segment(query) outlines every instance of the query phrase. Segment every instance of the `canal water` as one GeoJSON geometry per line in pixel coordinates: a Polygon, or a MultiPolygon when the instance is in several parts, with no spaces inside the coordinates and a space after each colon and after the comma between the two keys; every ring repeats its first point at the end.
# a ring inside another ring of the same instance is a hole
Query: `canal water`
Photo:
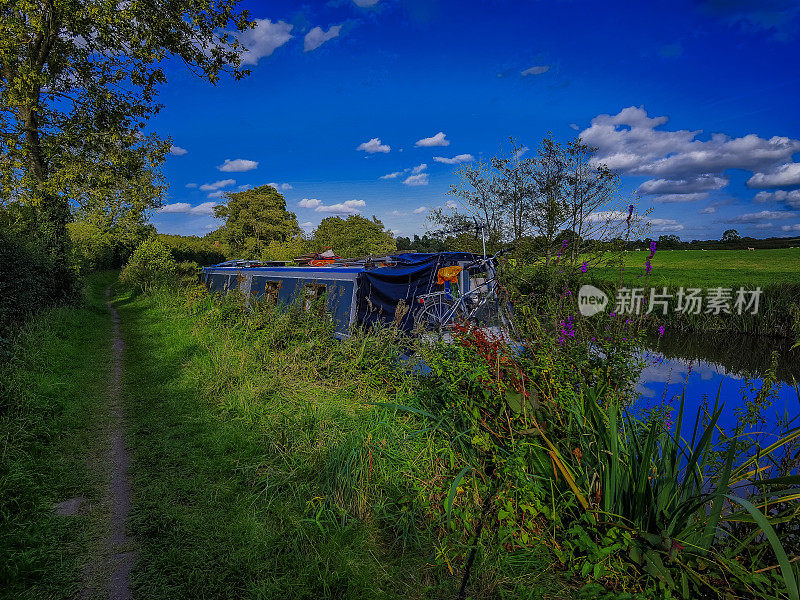
{"type": "Polygon", "coordinates": [[[760,409],[761,421],[745,428],[748,433],[757,433],[763,441],[776,440],[778,432],[800,425],[800,349],[791,350],[789,342],[758,336],[719,334],[697,334],[667,333],[661,338],[648,339],[644,352],[646,366],[637,385],[639,401],[633,409],[644,412],[663,405],[672,412],[674,423],[680,403],[680,395],[685,392],[684,421],[681,432],[685,439],[690,439],[698,409],[705,404],[712,408],[719,392],[719,401],[725,405],[718,424],[726,431],[733,431],[748,399],[756,398],[764,383],[765,376],[771,369],[774,373],[774,383],[771,387],[771,393],[760,409]],[[773,369],[773,354],[777,351],[777,360],[773,369]]]}

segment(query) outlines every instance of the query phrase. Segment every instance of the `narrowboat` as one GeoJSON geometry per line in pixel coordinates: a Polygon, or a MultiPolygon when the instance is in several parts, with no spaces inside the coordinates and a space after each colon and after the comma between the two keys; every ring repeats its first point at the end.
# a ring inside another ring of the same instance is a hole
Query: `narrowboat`
{"type": "Polygon", "coordinates": [[[202,281],[212,293],[227,293],[237,288],[246,298],[285,305],[299,302],[306,306],[318,298],[324,298],[329,312],[335,323],[335,335],[339,338],[347,337],[354,325],[368,326],[380,323],[394,324],[409,332],[414,328],[416,315],[423,306],[419,299],[446,288],[449,294],[449,282],[441,283],[440,271],[446,267],[456,267],[458,289],[462,294],[481,281],[470,268],[485,258],[481,255],[458,252],[436,253],[405,253],[353,261],[343,260],[325,261],[321,266],[314,266],[312,261],[306,266],[294,266],[281,262],[260,263],[253,261],[231,261],[203,268],[202,281]]]}

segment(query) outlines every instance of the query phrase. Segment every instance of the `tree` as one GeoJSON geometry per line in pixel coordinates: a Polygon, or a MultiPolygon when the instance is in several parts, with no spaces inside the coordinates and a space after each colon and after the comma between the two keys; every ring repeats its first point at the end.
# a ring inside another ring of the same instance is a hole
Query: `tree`
{"type": "Polygon", "coordinates": [[[617,187],[618,176],[604,165],[595,163],[592,159],[597,149],[587,146],[579,137],[568,142],[566,150],[566,161],[567,208],[571,229],[577,239],[571,240],[569,248],[574,263],[580,252],[587,250],[584,243],[587,238],[604,237],[606,225],[603,220],[597,220],[589,216],[596,214],[603,207],[609,204],[617,187]]]}
{"type": "Polygon", "coordinates": [[[171,142],[142,132],[147,120],[161,108],[156,99],[158,86],[167,80],[161,62],[174,57],[184,63],[192,72],[214,83],[224,71],[239,79],[248,72],[240,69],[239,46],[233,34],[221,32],[231,25],[240,32],[252,26],[245,12],[236,12],[238,0],[174,0],[159,3],[107,0],[3,1],[0,7],[0,192],[2,202],[23,202],[35,207],[33,224],[48,253],[63,266],[64,287],[68,286],[66,263],[68,244],[67,223],[71,217],[71,201],[89,197],[104,198],[104,191],[145,172],[159,167],[171,142]]]}
{"type": "Polygon", "coordinates": [[[214,207],[215,217],[226,219],[222,236],[229,247],[232,255],[243,258],[259,258],[272,241],[284,242],[302,234],[295,214],[286,210],[285,198],[269,184],[238,192],[230,192],[226,194],[228,202],[214,207]]]}
{"type": "Polygon", "coordinates": [[[397,251],[396,243],[390,232],[384,229],[383,223],[374,216],[371,220],[359,215],[351,215],[344,219],[334,216],[323,219],[313,234],[313,241],[317,246],[317,250],[322,250],[330,247],[340,256],[350,258],[385,255],[397,251]]]}
{"type": "Polygon", "coordinates": [[[723,234],[721,240],[723,242],[733,242],[737,241],[741,239],[739,234],[736,229],[727,229],[723,234]]]}
{"type": "MultiPolygon", "coordinates": [[[[459,204],[434,210],[429,217],[430,223],[450,231],[467,228],[476,222],[486,227],[488,234],[487,246],[491,251],[503,242],[524,242],[527,255],[538,254],[548,266],[566,238],[569,249],[568,258],[573,264],[595,244],[594,240],[620,234],[621,230],[637,224],[627,211],[609,210],[617,190],[618,176],[593,158],[596,151],[577,138],[563,146],[550,134],[544,138],[533,156],[526,155],[528,148],[512,137],[508,149],[489,161],[463,166],[459,171],[461,182],[451,187],[449,194],[457,197],[459,204]],[[563,229],[573,233],[566,237],[561,236],[563,229]]],[[[458,245],[474,245],[464,234],[458,245]]]]}
{"type": "Polygon", "coordinates": [[[679,236],[675,234],[670,234],[668,235],[663,235],[659,236],[658,241],[658,248],[663,249],[676,249],[680,247],[681,241],[679,236]]]}
{"type": "Polygon", "coordinates": [[[537,156],[532,172],[533,185],[531,191],[529,212],[534,232],[544,240],[545,265],[549,266],[554,253],[558,235],[562,227],[566,225],[570,216],[569,206],[567,201],[569,184],[567,169],[567,158],[563,148],[554,140],[551,134],[543,139],[537,151],[537,156]]]}

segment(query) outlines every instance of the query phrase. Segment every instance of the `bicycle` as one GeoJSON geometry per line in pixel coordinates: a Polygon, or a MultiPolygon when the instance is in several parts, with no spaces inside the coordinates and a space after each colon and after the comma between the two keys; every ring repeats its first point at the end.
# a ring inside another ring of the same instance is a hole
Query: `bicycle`
{"type": "Polygon", "coordinates": [[[452,291],[446,289],[418,296],[415,300],[424,306],[416,315],[416,322],[422,325],[426,330],[440,331],[450,327],[457,322],[464,321],[476,321],[478,315],[482,309],[490,311],[496,307],[500,318],[502,329],[506,332],[512,332],[512,325],[510,320],[502,309],[500,299],[497,293],[499,287],[495,266],[497,257],[512,250],[510,248],[501,250],[493,255],[474,262],[464,267],[467,272],[476,267],[485,268],[487,278],[475,287],[463,294],[453,295],[452,291]]]}

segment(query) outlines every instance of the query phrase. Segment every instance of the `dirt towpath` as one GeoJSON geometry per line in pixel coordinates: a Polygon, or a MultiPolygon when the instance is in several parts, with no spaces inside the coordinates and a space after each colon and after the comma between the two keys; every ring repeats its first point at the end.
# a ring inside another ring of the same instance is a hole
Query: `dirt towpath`
{"type": "Polygon", "coordinates": [[[110,301],[110,289],[106,289],[105,295],[111,317],[113,332],[113,361],[110,375],[109,398],[110,415],[109,444],[110,454],[108,461],[110,472],[108,495],[110,511],[110,529],[106,542],[108,563],[102,571],[110,573],[108,587],[110,600],[128,600],[132,597],[130,575],[136,558],[135,553],[131,548],[133,542],[126,532],[126,523],[131,507],[131,477],[129,472],[130,454],[125,444],[125,422],[122,404],[122,388],[123,350],[124,346],[120,331],[120,316],[110,301]]]}

